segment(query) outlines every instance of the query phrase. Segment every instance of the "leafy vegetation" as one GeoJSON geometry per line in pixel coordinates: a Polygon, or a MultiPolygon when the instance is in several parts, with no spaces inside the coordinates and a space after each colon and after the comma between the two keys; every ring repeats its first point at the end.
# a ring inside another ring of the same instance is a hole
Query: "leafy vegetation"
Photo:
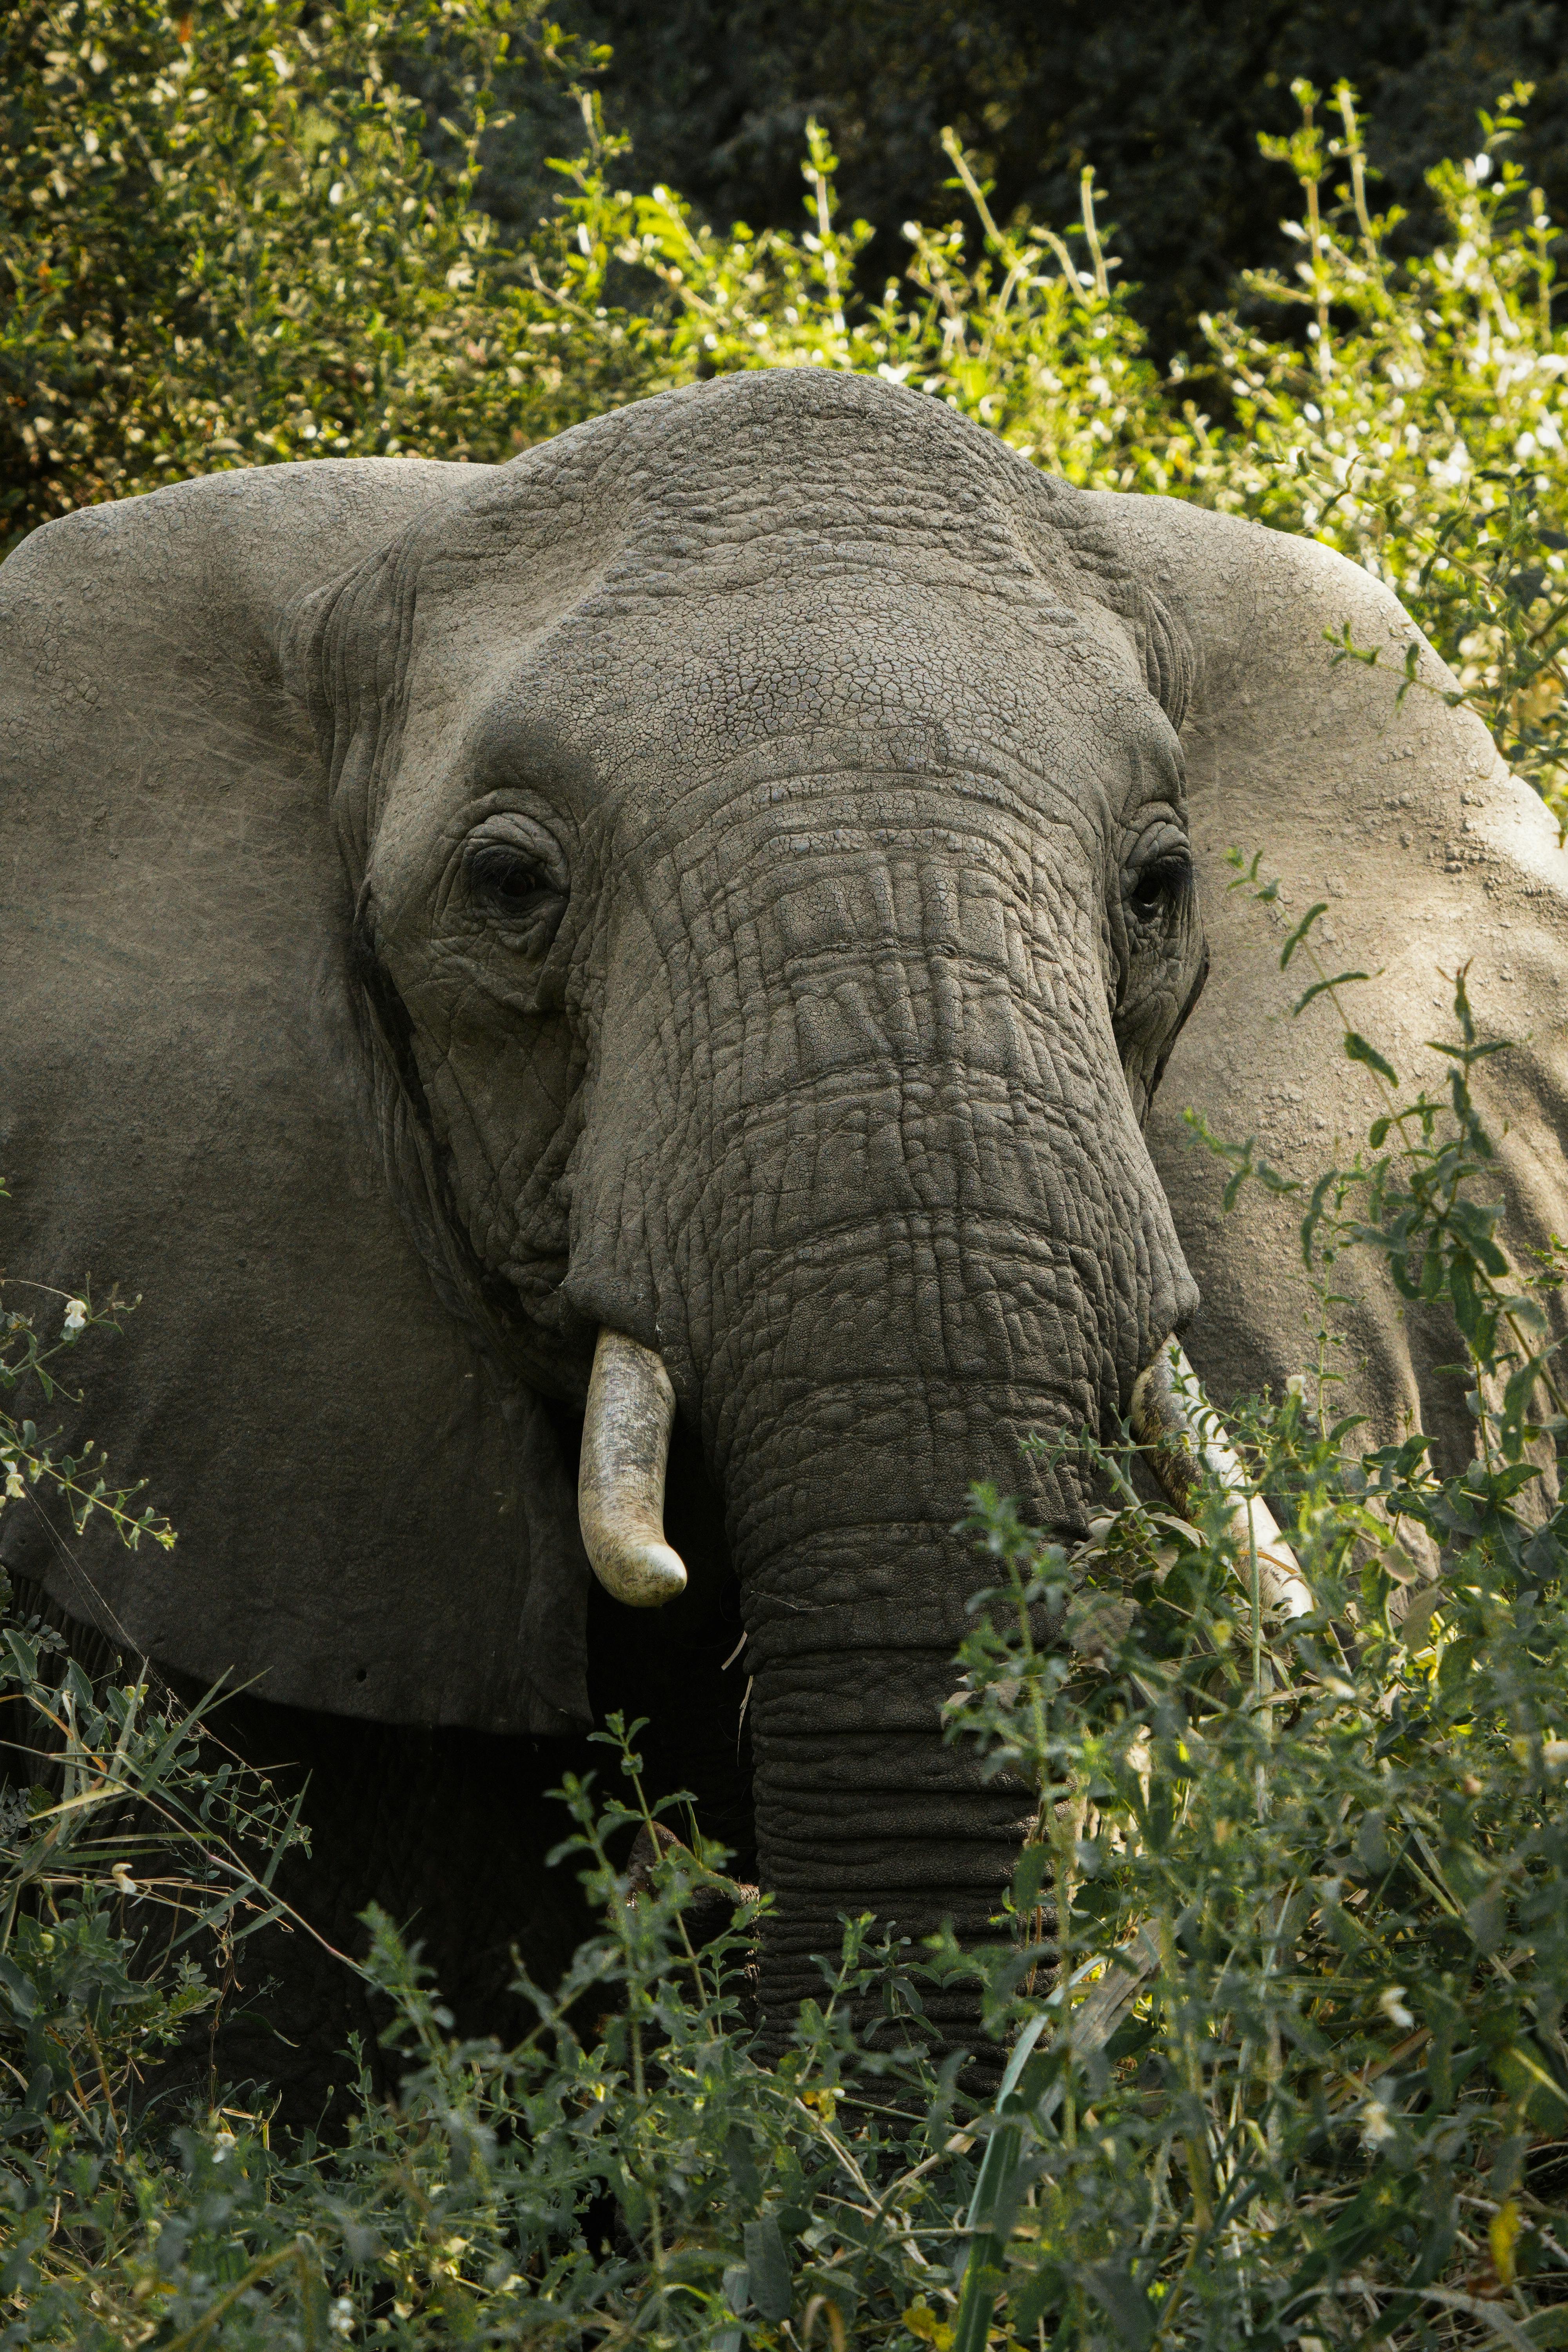
{"type": "MultiPolygon", "coordinates": [[[[28,1490],[54,1490],[65,1503],[79,1535],[95,1512],[103,1514],[132,1549],[145,1537],[167,1549],[174,1546],[174,1531],[149,1506],[136,1507],[142,1487],[114,1488],[109,1485],[107,1458],[91,1443],[76,1457],[59,1454],[41,1436],[35,1422],[0,1408],[0,1501],[24,1499],[28,1490]]],[[[89,1330],[116,1330],[128,1306],[115,1294],[95,1307],[88,1285],[81,1296],[53,1294],[59,1301],[59,1328],[52,1339],[40,1329],[40,1314],[5,1304],[3,1293],[8,1286],[14,1295],[25,1286],[0,1278],[0,1398],[35,1394],[47,1409],[63,1375],[62,1362],[89,1330]]],[[[0,1203],[10,1196],[0,1177],[0,1203]]]]}
{"type": "Polygon", "coordinates": [[[822,131],[808,128],[804,229],[716,232],[673,190],[624,187],[625,143],[605,136],[590,81],[597,62],[542,14],[542,0],[358,0],[334,10],[275,0],[170,16],[159,0],[27,0],[0,28],[8,135],[0,149],[0,263],[10,295],[0,325],[0,495],[13,533],[86,501],[151,488],[189,472],[318,455],[417,454],[495,460],[616,403],[742,366],[816,364],[874,373],[950,402],[1039,463],[1082,485],[1179,494],[1324,538],[1399,590],[1518,766],[1553,801],[1561,794],[1568,337],[1552,317],[1557,231],[1515,159],[1530,91],[1516,85],[1482,121],[1478,152],[1426,175],[1444,236],[1430,252],[1400,258],[1400,208],[1378,213],[1354,94],[1298,86],[1301,127],[1262,145],[1300,184],[1296,272],[1245,274],[1233,309],[1201,318],[1202,346],[1163,373],[1151,356],[1086,170],[1077,220],[1060,226],[996,215],[973,158],[944,133],[953,219],[905,225],[906,267],[873,299],[861,285],[872,226],[839,218],[836,160],[822,131]],[[585,144],[553,168],[555,200],[526,236],[501,228],[479,201],[484,169],[525,64],[534,81],[579,95],[585,144]],[[437,136],[415,91],[436,77],[451,102],[437,136]]]}
{"type": "Polygon", "coordinates": [[[1434,156],[1465,152],[1477,104],[1522,77],[1540,85],[1524,141],[1528,169],[1561,209],[1568,193],[1568,75],[1558,12],[1527,0],[1170,0],[1159,9],[1096,6],[1091,0],[990,0],[982,10],[947,0],[861,0],[850,10],[820,0],[562,0],[564,20],[615,49],[602,83],[609,120],[631,135],[644,174],[682,189],[715,224],[740,216],[763,228],[795,224],[802,122],[815,110],[843,157],[846,205],[879,226],[867,259],[872,285],[898,268],[901,224],[942,217],[941,128],[947,124],[984,158],[1005,217],[1021,205],[1055,224],[1077,216],[1079,167],[1090,158],[1115,192],[1120,247],[1162,361],[1193,342],[1198,314],[1224,303],[1239,268],[1292,258],[1276,226],[1277,192],[1254,131],[1289,132],[1292,80],[1350,78],[1367,97],[1382,185],[1411,215],[1400,241],[1407,252],[1442,237],[1422,174],[1434,156]]]}
{"type": "Polygon", "coordinates": [[[322,455],[423,453],[497,458],[520,446],[527,317],[505,300],[493,223],[475,202],[481,141],[502,121],[496,91],[522,50],[548,78],[572,52],[534,0],[355,0],[328,12],[297,0],[173,12],[157,0],[26,0],[0,25],[0,71],[8,135],[0,152],[0,264],[8,280],[0,341],[5,504],[13,530],[95,499],[151,488],[195,471],[322,455]],[[433,156],[422,141],[426,114],[406,83],[444,65],[453,108],[433,156]]]}
{"type": "MultiPolygon", "coordinates": [[[[978,1493],[969,1525],[994,1568],[955,1672],[946,1728],[1037,1791],[1037,1823],[989,1950],[881,1946],[855,1920],[776,2067],[752,2056],[747,1968],[759,1907],[713,1854],[661,1841],[629,1727],[610,1726],[600,1781],[563,1787],[562,1867],[583,1870],[602,1924],[515,2048],[463,2042],[390,1921],[374,1918],[368,1973],[387,2004],[402,2086],[390,2097],[361,2049],[345,2133],[287,2139],[197,2063],[237,1941],[278,1915],[274,1870],[303,1825],[163,1689],[88,1671],[47,1626],[8,1611],[0,1655],[8,1786],[0,1806],[0,2342],[104,2347],[401,2345],[1053,2347],[1072,2350],[1568,2343],[1568,1517],[1537,1493],[1537,1461],[1568,1438],[1540,1299],[1557,1265],[1521,1277],[1497,1247],[1490,1142],[1470,1082],[1484,1055],[1458,977],[1448,1093],[1386,1108],[1357,1158],[1301,1202],[1310,1263],[1371,1247],[1405,1295],[1448,1302],[1465,1346],[1479,1454],[1460,1478],[1434,1475],[1423,1440],[1363,1454],[1325,1370],[1237,1428],[1251,1481],[1280,1504],[1318,1608],[1277,1622],[1220,1495],[1179,1516],[1139,1501],[1128,1446],[1093,1447],[1109,1507],[1071,1557],[978,1493]],[[923,1988],[962,1975],[974,1985],[995,2081],[921,2054],[923,1988]],[[1400,1522],[1431,1537],[1444,1579],[1418,1586],[1400,1522]],[[1036,1642],[1038,1602],[1062,1615],[1062,1643],[1036,1642]]],[[[1484,121],[1478,152],[1431,174],[1445,238],[1413,259],[1372,203],[1354,98],[1300,89],[1301,127],[1270,151],[1302,190],[1294,277],[1259,276],[1180,369],[1157,369],[1120,281],[1091,178],[1071,224],[1003,219],[964,146],[947,141],[955,223],[910,226],[906,270],[873,299],[861,290],[869,230],[840,223],[829,142],[809,133],[805,229],[715,232],[669,189],[633,193],[589,91],[553,206],[525,238],[480,208],[487,142],[519,59],[562,89],[595,62],[512,0],[219,5],[174,18],[147,0],[27,0],[2,26],[9,132],[0,161],[5,494],[13,528],[199,469],[324,452],[498,457],[610,403],[735,367],[805,363],[879,372],[953,405],[1078,482],[1184,495],[1324,537],[1400,589],[1514,761],[1562,810],[1566,341],[1553,317],[1555,230],[1515,163],[1522,90],[1484,121]],[[435,81],[453,95],[438,138],[416,95],[435,81]]],[[[47,1407],[73,1349],[127,1310],[82,1296],[17,1312],[0,1326],[2,1509],[51,1486],[135,1542],[172,1536],[102,1462],[51,1451],[47,1407]]],[[[1342,1019],[1330,987],[1302,1017],[1342,1019]]]]}
{"type": "Polygon", "coordinates": [[[878,374],[947,401],[1043,467],[1085,487],[1173,494],[1323,539],[1396,588],[1517,766],[1552,802],[1563,792],[1562,670],[1568,613],[1568,462],[1563,456],[1568,337],[1552,318],[1557,233],[1510,154],[1529,93],[1519,88],[1483,122],[1479,153],[1428,175],[1449,235],[1429,256],[1399,263],[1388,252],[1399,215],[1371,212],[1363,127],[1350,89],[1338,89],[1325,133],[1321,93],[1300,85],[1301,130],[1268,145],[1298,178],[1303,217],[1289,225],[1303,255],[1293,279],[1252,273],[1240,290],[1268,299],[1304,330],[1267,334],[1234,311],[1203,319],[1204,354],[1160,376],[1099,229],[1092,173],[1083,173],[1079,221],[1063,229],[993,215],[985,185],[950,133],[951,189],[970,215],[935,229],[910,224],[908,271],[871,304],[854,290],[868,225],[838,226],[831,150],[814,127],[805,166],[811,226],[803,234],[708,231],[668,189],[637,198],[613,189],[605,149],[572,167],[551,254],[533,262],[540,337],[575,357],[548,378],[563,389],[587,344],[602,341],[607,362],[635,344],[648,391],[741,367],[815,363],[878,374]],[[616,272],[636,265],[654,278],[663,299],[637,318],[612,306],[616,272]],[[1220,430],[1200,403],[1217,391],[1239,424],[1220,430]]]}

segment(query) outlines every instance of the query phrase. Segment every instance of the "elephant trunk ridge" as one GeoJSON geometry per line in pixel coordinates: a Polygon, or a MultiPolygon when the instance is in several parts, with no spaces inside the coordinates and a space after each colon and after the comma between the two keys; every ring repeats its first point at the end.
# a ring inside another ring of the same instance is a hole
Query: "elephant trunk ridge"
{"type": "Polygon", "coordinates": [[[589,1387],[579,1467],[578,1501],[580,1528],[590,1563],[600,1581],[614,1597],[633,1607],[658,1607],[680,1595],[688,1583],[685,1564],[665,1540],[663,1521],[667,1465],[676,1402],[668,1373],[658,1353],[619,1332],[604,1328],[598,1337],[589,1387]]]}
{"type": "Polygon", "coordinates": [[[1185,1517],[1198,1476],[1206,1468],[1234,1502],[1231,1524],[1248,1578],[1255,1551],[1262,1606],[1289,1619],[1310,1613],[1315,1604],[1295,1556],[1262,1498],[1248,1494],[1247,1475],[1222,1423],[1208,1402],[1183,1349],[1173,1340],[1138,1377],[1133,1389],[1129,1420],[1136,1441],[1146,1449],[1151,1468],[1173,1507],[1185,1517]]]}

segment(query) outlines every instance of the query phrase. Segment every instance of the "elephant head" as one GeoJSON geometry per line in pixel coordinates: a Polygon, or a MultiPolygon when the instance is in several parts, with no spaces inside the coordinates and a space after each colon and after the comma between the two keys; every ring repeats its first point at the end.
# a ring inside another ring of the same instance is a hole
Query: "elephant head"
{"type": "MultiPolygon", "coordinates": [[[[994,1475],[1053,1523],[1079,1513],[1077,1491],[1018,1453],[1020,1437],[1104,1424],[1195,1300],[1139,1122],[1205,966],[1175,731],[1188,668],[1178,633],[1152,600],[1084,562],[1051,486],[930,402],[838,377],[758,374],[611,417],[445,502],[332,590],[302,624],[337,837],[405,1129],[426,1142],[466,1257],[507,1309],[533,1374],[580,1398],[601,1333],[617,1335],[621,1408],[646,1427],[667,1381],[721,1493],[750,1643],[761,1864],[780,1906],[769,1992],[798,1992],[846,1904],[922,1925],[933,1909],[983,1921],[1016,1829],[1017,1794],[990,1792],[940,1745],[936,1719],[975,1575],[951,1530],[970,1478],[994,1475]]],[[[604,1375],[592,1391],[585,1446],[601,1509],[632,1473],[604,1375]]],[[[602,1539],[600,1561],[634,1601],[679,1591],[679,1564],[602,1539]]]]}
{"type": "Polygon", "coordinates": [[[49,527],[7,564],[17,1111],[0,1161],[19,1175],[26,1254],[64,1281],[82,1261],[145,1294],[114,1423],[186,1531],[174,1566],[58,1551],[27,1525],[8,1538],[61,1601],[192,1671],[262,1675],[274,1696],[345,1712],[547,1732],[585,1717],[578,1467],[595,1564],[628,1601],[690,1606],[657,1521],[663,1440],[673,1411],[719,1495],[749,1643],[760,1864],[777,1901],[763,1969],[773,2016],[811,1988],[845,1911],[982,1930],[1014,1858],[1023,1801],[942,1744],[937,1714],[981,1568],[951,1530],[971,1481],[993,1477],[1045,1525],[1082,1521],[1076,1479],[1019,1440],[1107,1425],[1197,1300],[1142,1123],[1206,967],[1178,735],[1194,687],[1246,661],[1248,529],[1149,500],[1091,499],[1047,478],[939,404],[891,386],[810,370],[747,375],[660,397],[582,427],[501,468],[331,462],[216,478],[49,527]]]}

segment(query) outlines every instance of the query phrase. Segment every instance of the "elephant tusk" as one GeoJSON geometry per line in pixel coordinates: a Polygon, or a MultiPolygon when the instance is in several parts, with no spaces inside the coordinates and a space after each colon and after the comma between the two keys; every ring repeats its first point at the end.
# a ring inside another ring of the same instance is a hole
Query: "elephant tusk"
{"type": "Polygon", "coordinates": [[[1129,1419],[1134,1438],[1146,1450],[1151,1468],[1172,1504],[1185,1517],[1193,1489],[1205,1469],[1236,1501],[1230,1527],[1242,1549],[1238,1566],[1247,1577],[1253,1549],[1258,1559],[1259,1596],[1264,1608],[1290,1619],[1310,1613],[1316,1606],[1295,1557],[1263,1500],[1247,1495],[1246,1475],[1219,1418],[1207,1401],[1184,1351],[1173,1340],[1145,1368],[1134,1383],[1129,1419]]]}
{"type": "Polygon", "coordinates": [[[687,1585],[686,1565],[664,1539],[663,1519],[667,1463],[676,1398],[659,1355],[625,1335],[604,1328],[598,1337],[589,1387],[580,1459],[578,1495],[580,1530],[594,1572],[609,1593],[632,1607],[658,1607],[679,1595],[687,1585]]]}

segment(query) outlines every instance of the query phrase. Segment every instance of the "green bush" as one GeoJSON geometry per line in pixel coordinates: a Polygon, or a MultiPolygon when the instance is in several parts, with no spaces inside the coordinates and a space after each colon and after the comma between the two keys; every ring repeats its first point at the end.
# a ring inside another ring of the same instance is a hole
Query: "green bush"
{"type": "Polygon", "coordinates": [[[1116,194],[1120,247],[1162,356],[1191,344],[1199,313],[1224,304],[1240,267],[1293,257],[1275,229],[1276,189],[1252,133],[1290,129],[1292,79],[1349,78],[1366,92],[1376,120],[1373,150],[1388,189],[1414,215],[1402,236],[1408,248],[1440,236],[1422,181],[1432,156],[1465,152],[1477,104],[1521,76],[1539,82],[1523,151],[1560,209],[1568,194],[1568,67],[1557,10],[1527,0],[1169,0],[1158,9],[995,0],[978,9],[944,0],[796,0],[785,10],[766,0],[562,0],[563,18],[615,47],[603,84],[607,112],[631,135],[645,180],[660,179],[698,199],[709,219],[793,226],[801,124],[815,108],[843,156],[847,202],[880,228],[873,251],[875,282],[898,264],[900,224],[942,216],[940,127],[947,123],[984,153],[1008,214],[1022,203],[1053,223],[1076,216],[1080,163],[1090,157],[1116,194]]]}
{"type": "Polygon", "coordinates": [[[579,89],[586,145],[553,168],[557,198],[527,237],[500,233],[479,200],[486,159],[523,65],[557,89],[595,65],[529,0],[362,0],[319,11],[303,0],[234,0],[174,17],[156,0],[26,0],[0,26],[6,135],[0,146],[0,261],[10,292],[0,329],[0,498],[12,535],[71,507],[212,468],[321,455],[416,454],[495,460],[616,403],[741,367],[814,363],[879,374],[947,401],[1041,465],[1083,486],[1179,494],[1326,539],[1400,592],[1515,762],[1555,805],[1562,798],[1568,336],[1552,319],[1557,231],[1510,156],[1530,90],[1518,85],[1483,122],[1478,153],[1427,174],[1447,236],[1416,259],[1394,259],[1400,213],[1374,214],[1354,93],[1340,86],[1324,132],[1321,95],[1301,83],[1299,134],[1263,143],[1302,187],[1296,279],[1248,275],[1233,310],[1202,320],[1205,346],[1160,374],[1120,280],[1087,170],[1078,223],[998,222],[971,160],[944,134],[958,218],[905,226],[908,268],[870,300],[857,275],[872,227],[838,221],[834,155],[812,125],[805,164],[808,226],[798,233],[710,228],[674,191],[618,186],[626,145],[605,137],[592,93],[579,89]],[[412,89],[435,79],[454,96],[437,137],[412,89]]]}
{"type": "MultiPolygon", "coordinates": [[[[79,1457],[58,1454],[28,1417],[19,1421],[6,1409],[0,1408],[0,1504],[26,1499],[29,1488],[51,1490],[65,1503],[79,1535],[95,1512],[104,1515],[129,1549],[135,1549],[144,1536],[168,1549],[175,1538],[167,1522],[146,1505],[136,1508],[142,1487],[114,1488],[108,1484],[108,1460],[90,1441],[79,1457]]],[[[88,1283],[80,1296],[42,1292],[60,1301],[58,1335],[51,1337],[40,1329],[41,1312],[4,1304],[5,1278],[0,1276],[0,1396],[9,1400],[34,1393],[47,1409],[64,1374],[62,1365],[88,1332],[119,1330],[122,1316],[132,1309],[116,1292],[95,1307],[88,1283]]],[[[10,1290],[40,1290],[12,1280],[10,1290]]],[[[0,1203],[11,1196],[0,1177],[0,1203]]]]}
{"type": "Polygon", "coordinates": [[[880,375],[947,401],[1046,468],[1084,487],[1173,494],[1323,539],[1396,588],[1518,767],[1556,805],[1563,793],[1563,668],[1568,606],[1567,332],[1552,319],[1557,233],[1509,155],[1529,93],[1521,87],[1483,127],[1480,152],[1428,174],[1450,236],[1427,256],[1399,263],[1387,251],[1400,215],[1371,213],[1362,128],[1348,88],[1334,94],[1339,136],[1328,142],[1315,121],[1321,95],[1301,84],[1302,131],[1267,146],[1295,172],[1304,197],[1297,281],[1251,275],[1239,291],[1279,305],[1286,323],[1271,336],[1231,313],[1203,320],[1206,349],[1163,379],[1151,361],[1098,226],[1091,173],[1083,173],[1081,221],[1061,235],[1022,217],[1004,226],[989,212],[986,189],[950,133],[944,142],[969,217],[935,229],[909,224],[909,270],[873,305],[853,291],[868,226],[837,226],[833,155],[814,126],[805,166],[811,227],[799,236],[705,229],[668,189],[637,198],[610,186],[608,150],[573,165],[551,244],[531,261],[539,335],[552,328],[563,389],[595,342],[609,363],[635,347],[647,391],[747,366],[819,364],[880,375]],[[654,278],[662,298],[637,314],[613,305],[616,273],[633,267],[654,278]],[[1218,428],[1199,404],[1205,396],[1237,419],[1218,428]]]}
{"type": "MultiPolygon", "coordinates": [[[[0,337],[0,460],[7,522],[13,533],[90,500],[145,490],[195,471],[322,455],[424,453],[503,459],[521,445],[527,317],[503,299],[507,260],[476,197],[483,139],[500,121],[495,93],[521,49],[552,76],[574,53],[534,0],[355,0],[331,11],[290,0],[170,11],[160,0],[24,0],[0,24],[0,76],[6,134],[0,154],[0,264],[9,283],[0,337]],[[435,155],[421,139],[429,125],[407,82],[440,72],[455,100],[435,155]]],[[[552,429],[535,402],[532,428],[552,429]]]]}

